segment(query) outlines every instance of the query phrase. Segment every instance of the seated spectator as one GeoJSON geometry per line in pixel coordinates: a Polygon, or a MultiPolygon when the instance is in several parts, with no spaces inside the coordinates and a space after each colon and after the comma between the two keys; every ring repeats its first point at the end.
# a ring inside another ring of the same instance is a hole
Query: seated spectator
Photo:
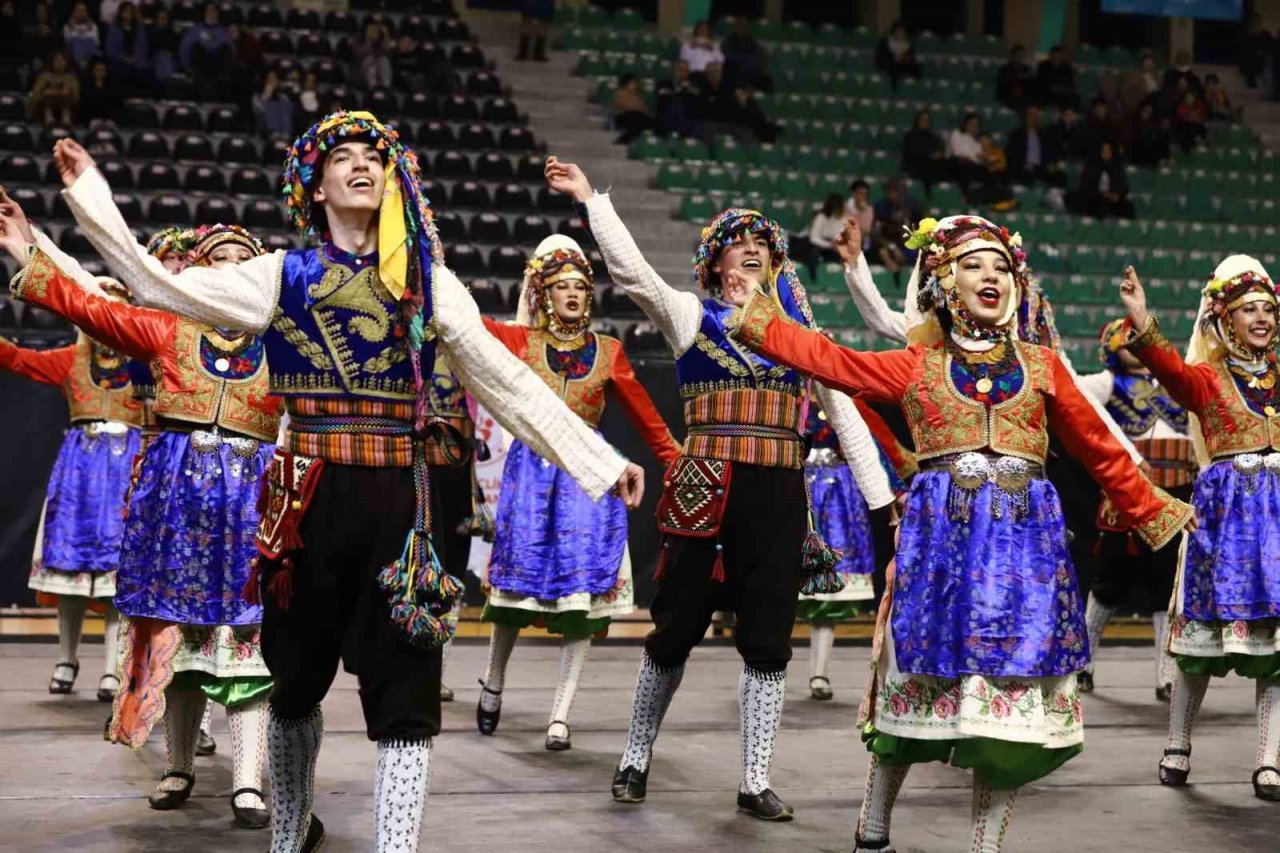
{"type": "Polygon", "coordinates": [[[1074,70],[1061,45],[1055,45],[1050,50],[1048,57],[1040,62],[1037,68],[1037,93],[1042,102],[1059,106],[1077,103],[1074,70]]]}
{"type": "Polygon", "coordinates": [[[1009,61],[998,69],[996,79],[996,97],[999,102],[1015,110],[1021,110],[1034,98],[1035,76],[1034,70],[1026,60],[1026,48],[1020,44],[1014,46],[1011,52],[1009,61]]]}
{"type": "Polygon", "coordinates": [[[1129,187],[1124,164],[1115,156],[1113,145],[1109,142],[1103,142],[1092,160],[1086,164],[1076,190],[1068,195],[1068,206],[1074,213],[1101,218],[1133,218],[1135,213],[1133,204],[1129,197],[1129,187]]]}
{"type": "Polygon", "coordinates": [[[844,230],[845,220],[843,214],[844,202],[839,194],[829,194],[820,210],[813,216],[805,233],[794,237],[790,243],[792,257],[806,264],[810,269],[811,275],[816,276],[818,264],[826,262],[840,262],[840,258],[834,247],[834,241],[844,230]]]}
{"type": "Polygon", "coordinates": [[[101,53],[99,28],[90,14],[87,3],[77,2],[73,8],[69,19],[63,28],[63,41],[76,65],[87,69],[89,61],[101,53]]]}
{"type": "Polygon", "coordinates": [[[916,57],[913,43],[902,21],[898,20],[894,22],[887,34],[881,38],[877,46],[875,59],[877,68],[889,75],[892,87],[896,89],[900,80],[905,77],[919,80],[922,74],[922,68],[916,57]]]}
{"type": "Polygon", "coordinates": [[[212,99],[217,96],[223,81],[229,76],[234,59],[234,47],[230,34],[220,22],[219,7],[214,3],[206,3],[203,9],[202,20],[194,24],[183,33],[179,46],[179,57],[182,68],[189,74],[205,98],[212,99]]]}
{"type": "Polygon", "coordinates": [[[1234,108],[1228,94],[1221,84],[1216,74],[1207,74],[1204,81],[1204,98],[1208,119],[1213,121],[1236,122],[1241,119],[1240,112],[1234,108]]]}
{"type": "Polygon", "coordinates": [[[1182,100],[1177,109],[1174,127],[1174,135],[1179,145],[1186,153],[1207,138],[1207,108],[1205,102],[1193,91],[1188,89],[1183,93],[1182,100]]]}
{"type": "Polygon", "coordinates": [[[965,114],[959,127],[953,130],[948,137],[947,151],[953,178],[964,188],[985,180],[987,171],[979,136],[981,131],[979,115],[972,112],[965,114]]]}
{"type": "Polygon", "coordinates": [[[122,2],[115,11],[114,20],[108,28],[105,43],[105,53],[113,78],[127,85],[149,84],[152,78],[151,55],[147,29],[139,17],[136,5],[132,2],[122,2]]]}
{"type": "Polygon", "coordinates": [[[1142,54],[1139,68],[1129,73],[1123,83],[1121,95],[1127,115],[1132,116],[1136,114],[1141,104],[1152,100],[1157,97],[1162,85],[1162,77],[1157,73],[1154,55],[1149,51],[1142,54]]]}
{"type": "Polygon", "coordinates": [[[180,46],[180,38],[173,26],[168,9],[159,5],[155,10],[153,20],[149,28],[149,40],[156,79],[163,84],[177,72],[180,46]]]}
{"type": "Polygon", "coordinates": [[[764,113],[752,91],[744,86],[740,86],[733,90],[732,113],[724,117],[733,125],[743,128],[750,133],[753,139],[749,140],[761,143],[773,143],[777,141],[778,128],[764,113]]]}
{"type": "Polygon", "coordinates": [[[1060,187],[1065,187],[1064,159],[1066,153],[1059,147],[1051,134],[1041,130],[1040,125],[1042,112],[1039,106],[1031,105],[1026,108],[1021,125],[1010,133],[1006,147],[1009,177],[1014,181],[1024,183],[1041,182],[1060,187]]]}
{"type": "Polygon", "coordinates": [[[425,91],[425,73],[423,59],[417,43],[411,36],[403,35],[396,42],[394,50],[390,58],[392,69],[392,78],[396,86],[403,91],[425,91]]]}
{"type": "Polygon", "coordinates": [[[866,181],[859,179],[852,182],[850,186],[850,198],[846,200],[844,212],[846,219],[854,221],[858,226],[863,238],[862,250],[872,259],[878,261],[896,275],[903,262],[901,251],[894,243],[885,241],[879,231],[874,205],[869,201],[869,186],[866,181]]]}
{"type": "Polygon", "coordinates": [[[920,110],[916,115],[911,128],[905,134],[903,139],[900,168],[904,173],[921,181],[928,187],[945,177],[946,169],[946,146],[941,136],[930,127],[931,115],[928,110],[920,110]]]}
{"type": "Polygon", "coordinates": [[[1004,150],[997,145],[991,133],[984,131],[979,136],[983,159],[986,169],[986,177],[971,193],[971,198],[978,203],[991,206],[1000,211],[1010,210],[1017,204],[1008,180],[1008,162],[1004,150]]]}
{"type": "Polygon", "coordinates": [[[102,123],[113,124],[123,105],[123,95],[111,73],[107,62],[101,58],[91,61],[89,80],[82,89],[78,117],[80,122],[87,124],[102,123]]]}
{"type": "Polygon", "coordinates": [[[1179,87],[1179,79],[1185,79],[1188,88],[1199,96],[1203,94],[1203,85],[1199,77],[1193,70],[1191,56],[1185,49],[1176,54],[1173,64],[1163,73],[1163,86],[1167,89],[1179,87]]]}
{"type": "Polygon", "coordinates": [[[47,127],[59,126],[70,127],[74,124],[74,115],[80,99],[80,86],[78,77],[72,68],[70,56],[66,50],[60,50],[52,54],[45,68],[36,76],[30,94],[28,105],[29,119],[43,123],[47,127]]]}
{"type": "Polygon", "coordinates": [[[709,65],[716,64],[723,66],[724,56],[720,49],[713,40],[710,21],[703,20],[696,23],[690,39],[682,44],[679,58],[687,64],[691,75],[702,75],[709,65]]]}
{"type": "Polygon", "coordinates": [[[354,79],[361,81],[370,89],[390,87],[393,81],[393,71],[390,55],[390,31],[386,24],[379,19],[370,18],[366,23],[363,35],[353,46],[354,66],[354,79]]]}
{"type": "Polygon", "coordinates": [[[615,142],[619,144],[627,144],[655,126],[654,120],[638,79],[633,75],[627,74],[622,76],[612,104],[614,127],[620,132],[615,142]]]}
{"type": "Polygon", "coordinates": [[[272,69],[266,73],[261,90],[251,100],[256,123],[259,132],[269,135],[290,136],[294,133],[294,102],[283,89],[276,70],[272,69]]]}
{"type": "Polygon", "coordinates": [[[1157,116],[1152,101],[1148,100],[1140,105],[1138,112],[1129,126],[1127,145],[1130,159],[1134,165],[1149,168],[1159,168],[1167,164],[1171,157],[1171,135],[1168,121],[1157,116]]]}
{"type": "Polygon", "coordinates": [[[768,74],[768,58],[766,48],[752,35],[752,23],[750,18],[744,15],[734,17],[733,30],[724,40],[721,45],[721,50],[724,60],[726,77],[732,87],[745,86],[759,91],[772,92],[773,82],[768,74]]]}
{"type": "Polygon", "coordinates": [[[1107,103],[1102,97],[1095,97],[1090,103],[1089,114],[1082,123],[1073,141],[1079,155],[1079,159],[1087,160],[1097,151],[1103,142],[1117,143],[1118,135],[1108,113],[1107,103]]]}
{"type": "Polygon", "coordinates": [[[874,204],[876,232],[872,239],[873,244],[881,248],[880,257],[898,281],[900,268],[915,260],[915,252],[904,249],[903,242],[904,229],[913,228],[925,215],[925,209],[917,200],[907,194],[900,180],[893,178],[886,182],[883,197],[874,204]]]}
{"type": "Polygon", "coordinates": [[[746,143],[757,142],[773,142],[777,135],[777,128],[767,118],[749,90],[742,87],[730,89],[724,81],[722,65],[714,63],[706,67],[701,79],[701,89],[706,108],[706,120],[704,124],[704,138],[708,145],[714,145],[718,136],[727,135],[746,143]]]}
{"type": "Polygon", "coordinates": [[[1067,160],[1074,161],[1081,159],[1081,154],[1077,140],[1081,126],[1078,112],[1074,105],[1066,105],[1059,109],[1059,119],[1046,129],[1046,144],[1050,145],[1067,160]]]}
{"type": "Polygon", "coordinates": [[[661,131],[689,137],[702,137],[706,110],[705,100],[700,89],[691,78],[688,63],[679,59],[674,65],[672,77],[657,82],[656,91],[657,123],[661,131]]]}
{"type": "Polygon", "coordinates": [[[0,68],[11,69],[15,71],[25,65],[24,59],[28,52],[28,47],[23,41],[23,19],[18,11],[15,0],[0,0],[0,68]]]}

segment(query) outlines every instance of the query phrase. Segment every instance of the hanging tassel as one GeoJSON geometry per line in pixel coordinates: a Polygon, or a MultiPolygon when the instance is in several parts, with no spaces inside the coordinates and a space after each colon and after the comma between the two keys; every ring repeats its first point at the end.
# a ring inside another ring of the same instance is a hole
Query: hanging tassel
{"type": "Polygon", "coordinates": [[[716,556],[712,567],[711,580],[715,582],[722,583],[726,580],[723,552],[723,546],[718,540],[716,543],[716,556]]]}
{"type": "Polygon", "coordinates": [[[811,517],[809,531],[804,541],[802,549],[802,564],[808,576],[801,590],[803,595],[833,594],[844,589],[844,583],[835,570],[843,555],[838,551],[829,547],[813,524],[811,517]]]}
{"type": "Polygon", "coordinates": [[[664,535],[661,545],[659,557],[653,577],[654,582],[660,583],[663,579],[671,557],[670,540],[664,535]]]}
{"type": "Polygon", "coordinates": [[[392,620],[404,631],[415,644],[428,648],[440,647],[452,637],[456,624],[451,614],[454,602],[463,589],[457,580],[443,571],[429,539],[422,531],[413,530],[407,536],[401,556],[379,572],[378,581],[381,588],[389,594],[392,620]]]}
{"type": "Polygon", "coordinates": [[[261,570],[260,564],[263,557],[257,556],[251,560],[249,577],[241,591],[241,598],[247,603],[253,606],[262,605],[260,584],[261,570]]]}
{"type": "Polygon", "coordinates": [[[275,575],[268,584],[268,590],[272,595],[280,609],[288,610],[291,602],[292,594],[292,586],[293,562],[291,558],[285,556],[281,562],[281,568],[275,575]]]}

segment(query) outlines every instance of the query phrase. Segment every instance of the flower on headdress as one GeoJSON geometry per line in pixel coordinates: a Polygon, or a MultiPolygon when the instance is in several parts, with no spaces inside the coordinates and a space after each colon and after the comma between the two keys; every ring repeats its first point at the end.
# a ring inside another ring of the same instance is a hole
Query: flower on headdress
{"type": "Polygon", "coordinates": [[[929,217],[920,221],[915,230],[908,230],[907,238],[905,244],[910,249],[918,250],[937,245],[934,233],[939,225],[938,220],[929,217]]]}

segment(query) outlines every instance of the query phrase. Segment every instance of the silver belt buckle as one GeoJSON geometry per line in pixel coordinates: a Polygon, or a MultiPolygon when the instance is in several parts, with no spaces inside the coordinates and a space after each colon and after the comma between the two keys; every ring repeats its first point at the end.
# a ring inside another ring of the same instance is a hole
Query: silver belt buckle
{"type": "Polygon", "coordinates": [[[982,454],[973,452],[968,452],[953,458],[950,463],[950,474],[953,484],[967,490],[977,490],[986,482],[992,478],[993,470],[990,460],[982,454]]]}

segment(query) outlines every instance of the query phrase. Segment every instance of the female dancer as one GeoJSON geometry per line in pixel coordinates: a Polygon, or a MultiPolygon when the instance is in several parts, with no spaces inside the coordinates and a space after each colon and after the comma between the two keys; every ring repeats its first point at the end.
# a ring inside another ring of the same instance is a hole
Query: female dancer
{"type": "Polygon", "coordinates": [[[1223,676],[1232,670],[1255,681],[1259,736],[1252,783],[1257,798],[1280,802],[1280,603],[1280,553],[1274,521],[1280,496],[1280,385],[1274,350],[1277,330],[1277,290],[1264,269],[1254,258],[1235,254],[1221,261],[1203,292],[1198,325],[1186,363],[1163,336],[1147,308],[1145,294],[1134,268],[1127,268],[1120,292],[1136,335],[1126,345],[1196,419],[1191,430],[1203,466],[1195,486],[1194,502],[1203,526],[1187,539],[1171,605],[1170,648],[1178,663],[1171,700],[1168,740],[1158,771],[1162,785],[1184,786],[1189,775],[1192,725],[1211,676],[1223,676]]]}
{"type": "MultiPolygon", "coordinates": [[[[560,675],[545,742],[546,750],[570,750],[569,713],[592,638],[606,633],[612,617],[634,610],[630,560],[626,552],[626,511],[620,500],[612,495],[595,502],[561,470],[550,465],[517,439],[508,450],[496,521],[496,534],[488,572],[489,597],[482,619],[494,623],[488,666],[476,715],[479,732],[490,736],[498,726],[506,666],[521,627],[536,624],[564,637],[560,654],[560,675]]],[[[576,242],[566,236],[554,235],[541,242],[528,263],[515,325],[485,320],[487,328],[563,398],[571,409],[595,429],[604,411],[606,390],[614,389],[630,420],[666,467],[680,455],[680,449],[633,370],[618,340],[589,331],[594,295],[592,268],[576,242]]]]}
{"type": "MultiPolygon", "coordinates": [[[[115,594],[125,501],[131,466],[139,448],[143,409],[132,397],[128,371],[131,359],[81,333],[74,345],[47,351],[26,350],[0,337],[0,368],[37,382],[60,387],[68,404],[71,425],[67,431],[50,476],[28,583],[41,604],[58,606],[59,658],[47,688],[51,694],[70,694],[80,668],[78,652],[85,612],[91,607],[104,612],[104,668],[97,687],[98,701],[112,702],[120,682],[116,672],[119,613],[110,603],[115,594]]],[[[128,292],[114,279],[100,278],[96,285],[114,301],[125,301],[128,292]]]]}
{"type": "MultiPolygon", "coordinates": [[[[234,751],[232,808],[238,826],[263,828],[270,822],[260,788],[265,755],[265,700],[272,684],[260,652],[261,607],[247,605],[241,597],[254,555],[259,483],[273,452],[281,411],[280,401],[267,393],[267,372],[261,341],[254,335],[228,332],[157,311],[109,304],[81,289],[38,251],[14,287],[19,297],[51,309],[159,370],[154,411],[160,431],[146,450],[130,500],[123,541],[116,604],[129,619],[123,668],[126,683],[116,699],[110,739],[140,748],[158,717],[165,716],[168,766],[149,802],[153,809],[170,810],[185,804],[194,786],[193,765],[198,729],[207,698],[226,706],[234,751]]],[[[237,225],[200,227],[191,260],[195,265],[221,269],[262,254],[261,243],[237,225]]]]}
{"type": "Polygon", "coordinates": [[[738,342],[848,393],[860,393],[871,402],[900,402],[911,427],[922,469],[913,482],[902,525],[894,581],[873,688],[863,702],[872,765],[857,831],[857,850],[888,850],[891,805],[911,763],[938,760],[974,770],[973,851],[1000,851],[1017,789],[1051,771],[1082,750],[1082,717],[1074,680],[1089,656],[1078,586],[1072,570],[1059,498],[1042,473],[1050,429],[1090,469],[1121,515],[1152,547],[1160,547],[1191,521],[1191,508],[1152,487],[1109,433],[1052,349],[1019,341],[1014,333],[1026,283],[1021,240],[978,216],[923,221],[907,245],[922,250],[909,290],[919,322],[909,324],[913,344],[903,351],[854,353],[787,321],[739,274],[726,278],[725,299],[744,308],[731,322],[738,342]]]}

